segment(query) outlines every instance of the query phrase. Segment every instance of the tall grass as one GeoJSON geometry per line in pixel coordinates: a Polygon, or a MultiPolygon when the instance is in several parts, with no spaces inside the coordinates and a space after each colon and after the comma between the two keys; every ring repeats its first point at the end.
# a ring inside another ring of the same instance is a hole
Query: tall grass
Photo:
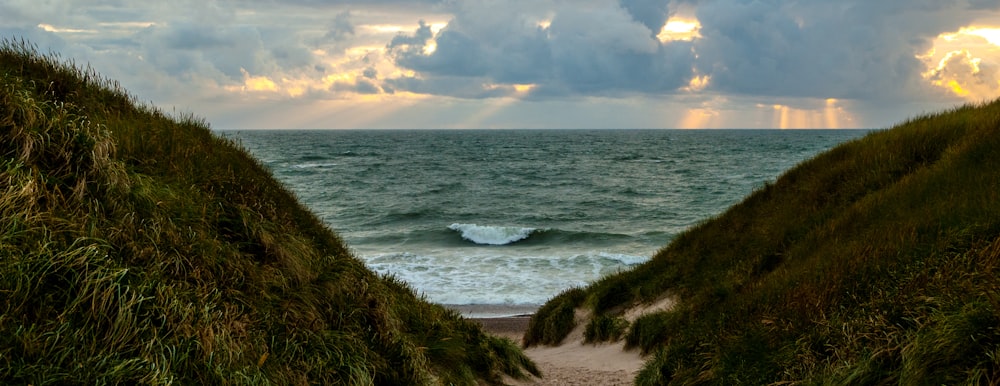
{"type": "Polygon", "coordinates": [[[378,277],[352,256],[344,244],[242,148],[212,134],[206,123],[192,116],[172,117],[138,102],[113,82],[52,55],[42,55],[22,40],[0,43],[0,383],[7,384],[380,384],[443,384],[500,383],[503,377],[539,373],[513,342],[489,336],[458,314],[418,298],[410,288],[392,278],[378,277]]]}
{"type": "MultiPolygon", "coordinates": [[[[613,318],[630,305],[652,301],[668,292],[681,300],[673,311],[648,315],[634,322],[625,334],[626,344],[651,354],[636,382],[640,384],[769,384],[994,384],[1000,382],[1000,296],[996,270],[1000,247],[1000,107],[1000,102],[965,106],[946,112],[914,118],[897,126],[842,145],[801,164],[720,215],[686,231],[642,267],[603,279],[573,295],[598,318],[613,318]]],[[[562,330],[551,324],[536,330],[553,332],[533,337],[538,342],[553,341],[562,330]]],[[[548,304],[532,320],[543,324],[554,315],[548,304]]]]}

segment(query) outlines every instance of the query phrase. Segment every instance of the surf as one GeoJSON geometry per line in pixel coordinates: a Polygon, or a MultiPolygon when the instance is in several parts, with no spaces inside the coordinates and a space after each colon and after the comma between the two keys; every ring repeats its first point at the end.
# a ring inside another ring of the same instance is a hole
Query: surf
{"type": "Polygon", "coordinates": [[[453,223],[448,228],[459,233],[463,239],[467,240],[476,244],[485,245],[508,245],[526,239],[538,230],[537,228],[508,226],[495,226],[471,224],[453,223]]]}

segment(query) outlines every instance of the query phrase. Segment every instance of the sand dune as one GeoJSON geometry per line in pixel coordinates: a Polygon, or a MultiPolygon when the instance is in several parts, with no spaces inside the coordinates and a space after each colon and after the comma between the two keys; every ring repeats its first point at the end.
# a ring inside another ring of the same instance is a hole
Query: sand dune
{"type": "MultiPolygon", "coordinates": [[[[590,316],[584,312],[577,311],[577,326],[559,346],[539,346],[525,349],[526,354],[536,362],[544,377],[525,380],[506,379],[508,383],[515,385],[631,385],[637,373],[642,367],[644,361],[638,350],[625,351],[623,342],[596,344],[584,344],[583,329],[590,316]]],[[[521,342],[530,317],[508,317],[477,319],[489,333],[521,342]]],[[[633,308],[623,313],[630,323],[643,314],[671,309],[675,302],[674,298],[666,298],[649,305],[633,308]]]]}

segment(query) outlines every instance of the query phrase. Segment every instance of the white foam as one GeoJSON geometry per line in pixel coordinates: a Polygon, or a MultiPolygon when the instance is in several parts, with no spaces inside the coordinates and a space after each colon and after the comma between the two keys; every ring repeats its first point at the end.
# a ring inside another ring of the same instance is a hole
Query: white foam
{"type": "Polygon", "coordinates": [[[444,304],[539,305],[568,288],[584,286],[606,275],[629,269],[629,263],[646,261],[644,257],[595,251],[579,253],[564,253],[549,254],[537,250],[483,249],[472,251],[465,249],[448,249],[362,255],[368,266],[380,274],[391,274],[406,282],[433,302],[444,304]]]}
{"type": "Polygon", "coordinates": [[[619,254],[603,252],[599,252],[599,256],[609,259],[616,260],[620,262],[625,265],[630,266],[641,264],[649,260],[650,258],[646,256],[639,256],[624,254],[619,254]]]}
{"type": "Polygon", "coordinates": [[[536,228],[499,226],[482,226],[475,224],[465,224],[455,223],[449,226],[449,229],[459,232],[463,238],[476,244],[489,245],[504,245],[513,243],[528,238],[532,233],[536,231],[536,228]]]}
{"type": "Polygon", "coordinates": [[[304,169],[323,168],[327,168],[339,165],[336,163],[304,163],[302,164],[296,164],[291,166],[291,168],[296,169],[304,169]]]}

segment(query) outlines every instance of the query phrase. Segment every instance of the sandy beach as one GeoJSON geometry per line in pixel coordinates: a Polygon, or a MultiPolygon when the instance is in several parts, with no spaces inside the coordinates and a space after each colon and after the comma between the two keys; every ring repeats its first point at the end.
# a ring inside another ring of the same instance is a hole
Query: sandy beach
{"type": "MultiPolygon", "coordinates": [[[[623,342],[594,344],[584,344],[583,328],[590,318],[590,314],[578,308],[575,318],[577,327],[569,334],[559,346],[545,346],[526,348],[525,353],[538,365],[543,377],[524,380],[506,379],[507,383],[515,386],[530,385],[631,385],[645,362],[637,350],[625,351],[623,342]]],[[[523,336],[530,320],[530,314],[508,314],[513,316],[493,317],[474,317],[470,319],[481,324],[486,332],[499,336],[508,338],[523,345],[523,336]]],[[[622,316],[631,324],[643,314],[671,310],[678,300],[670,295],[651,303],[637,305],[625,311],[622,316]]],[[[502,314],[503,309],[492,309],[488,307],[477,309],[466,308],[459,310],[468,314],[474,311],[483,314],[502,314]]]]}
{"type": "MultiPolygon", "coordinates": [[[[578,327],[566,339],[562,345],[554,347],[545,346],[528,348],[524,352],[536,363],[544,377],[526,380],[507,379],[507,383],[514,385],[631,385],[643,362],[637,351],[623,351],[622,343],[593,345],[583,343],[582,328],[578,327]]],[[[483,325],[484,330],[495,335],[509,338],[520,343],[531,317],[525,316],[516,317],[483,318],[473,319],[483,325]]]]}

